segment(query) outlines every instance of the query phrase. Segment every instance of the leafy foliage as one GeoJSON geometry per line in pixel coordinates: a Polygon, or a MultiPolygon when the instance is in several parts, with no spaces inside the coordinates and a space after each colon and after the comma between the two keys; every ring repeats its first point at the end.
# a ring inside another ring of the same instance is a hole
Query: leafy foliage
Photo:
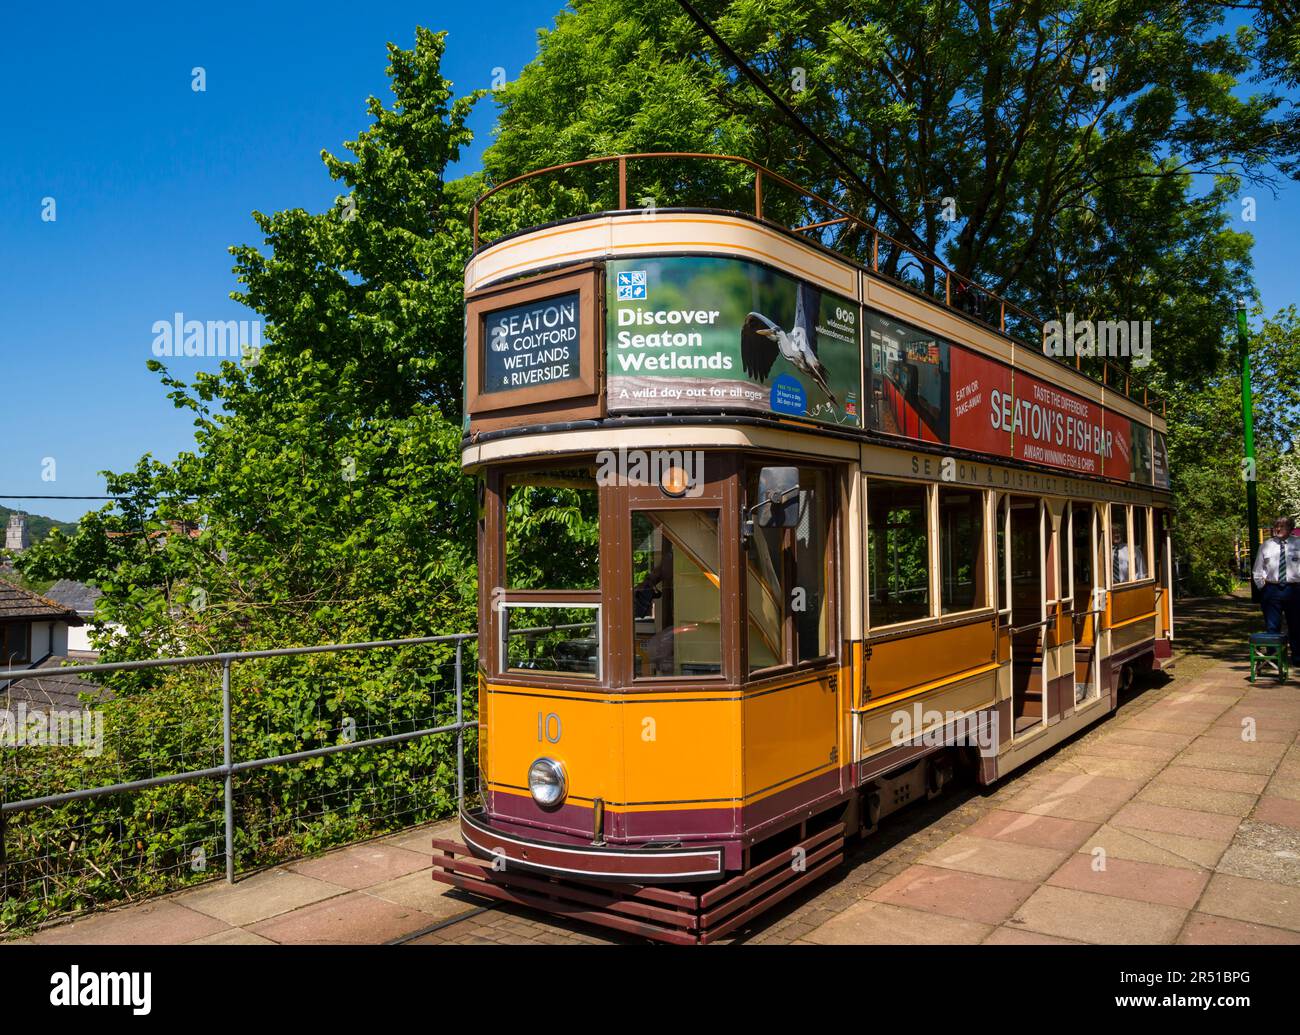
{"type": "MultiPolygon", "coordinates": [[[[463,199],[442,174],[470,137],[464,123],[475,97],[455,99],[439,71],[445,38],[420,29],[413,50],[389,47],[393,105],[370,99],[371,125],[348,145],[351,161],[324,153],[325,168],[346,189],[330,211],[254,214],[264,243],[233,248],[240,299],[266,321],[266,350],[186,382],[152,361],[174,404],[193,413],[197,445],[167,465],[147,455],[130,471],[108,474],[108,490],[122,502],[87,515],[72,535],[53,534],[22,557],[27,577],[93,580],[104,592],[96,616],[103,661],[431,635],[473,629],[476,619],[474,483],[460,473],[461,270],[470,246],[463,199]]],[[[346,717],[378,734],[443,725],[451,712],[450,645],[236,665],[233,692],[236,760],[339,743],[346,717]]],[[[237,779],[241,866],[263,862],[446,813],[454,780],[454,744],[435,736],[388,750],[364,749],[237,779]]],[[[188,855],[200,833],[209,838],[222,804],[209,783],[84,802],[24,818],[27,845],[69,845],[83,827],[104,832],[100,841],[80,843],[77,854],[35,852],[23,877],[60,889],[48,899],[8,900],[5,923],[107,897],[157,890],[160,882],[192,879],[188,855]],[[90,868],[69,870],[83,856],[90,868]]],[[[211,671],[149,669],[108,678],[114,699],[103,704],[110,747],[94,762],[69,754],[32,784],[23,773],[6,774],[7,799],[188,768],[196,723],[211,765],[218,680],[211,671]]]]}

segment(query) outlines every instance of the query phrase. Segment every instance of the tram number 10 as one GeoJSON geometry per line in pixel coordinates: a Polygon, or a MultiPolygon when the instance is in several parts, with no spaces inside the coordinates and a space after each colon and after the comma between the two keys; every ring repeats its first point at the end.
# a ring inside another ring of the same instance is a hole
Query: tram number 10
{"type": "Polygon", "coordinates": [[[562,728],[560,717],[554,712],[545,714],[538,712],[538,733],[537,738],[538,742],[545,740],[551,743],[557,743],[561,740],[562,728]]]}

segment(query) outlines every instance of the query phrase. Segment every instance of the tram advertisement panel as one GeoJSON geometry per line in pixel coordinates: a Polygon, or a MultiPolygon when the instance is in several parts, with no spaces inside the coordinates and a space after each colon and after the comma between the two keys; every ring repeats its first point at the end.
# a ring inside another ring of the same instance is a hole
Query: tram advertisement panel
{"type": "Polygon", "coordinates": [[[1012,395],[1011,369],[914,327],[868,312],[865,319],[868,386],[865,419],[870,430],[931,442],[950,444],[1002,457],[1011,457],[1011,430],[999,420],[991,420],[991,408],[1012,395]]]}
{"type": "Polygon", "coordinates": [[[1081,474],[1114,477],[1150,485],[1152,481],[1152,443],[1149,429],[1079,396],[920,329],[868,311],[865,318],[866,401],[864,418],[868,429],[1058,468],[1081,474]]]}
{"type": "Polygon", "coordinates": [[[841,426],[860,427],[859,303],[753,262],[728,258],[687,256],[612,260],[607,265],[607,402],[611,412],[707,409],[785,414],[841,426]]]}
{"type": "Polygon", "coordinates": [[[1168,489],[1170,485],[1165,435],[1158,431],[1153,431],[1152,467],[1153,481],[1156,487],[1168,489]]]}

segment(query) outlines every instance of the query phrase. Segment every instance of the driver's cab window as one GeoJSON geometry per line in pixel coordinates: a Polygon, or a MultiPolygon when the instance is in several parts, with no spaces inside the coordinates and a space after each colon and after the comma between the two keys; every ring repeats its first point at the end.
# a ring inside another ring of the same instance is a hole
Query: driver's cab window
{"type": "Polygon", "coordinates": [[[634,671],[637,677],[718,677],[722,671],[719,511],[680,508],[631,512],[633,621],[634,625],[634,671]]]}
{"type": "Polygon", "coordinates": [[[742,575],[746,605],[746,632],[747,670],[750,674],[777,667],[815,661],[834,654],[829,575],[832,500],[830,476],[825,469],[799,466],[797,489],[786,508],[772,508],[761,504],[760,467],[747,470],[746,497],[751,523],[744,547],[742,575]]]}
{"type": "Polygon", "coordinates": [[[502,672],[593,681],[601,678],[601,645],[599,492],[594,465],[568,465],[507,472],[501,481],[504,585],[492,591],[488,605],[498,620],[500,668],[502,672]]]}

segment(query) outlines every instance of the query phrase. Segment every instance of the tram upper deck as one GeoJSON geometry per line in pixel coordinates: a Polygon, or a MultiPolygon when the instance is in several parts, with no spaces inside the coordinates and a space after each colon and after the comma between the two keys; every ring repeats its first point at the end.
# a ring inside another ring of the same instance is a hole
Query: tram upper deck
{"type": "MultiPolygon", "coordinates": [[[[480,209],[502,190],[529,188],[571,167],[536,172],[496,187],[474,205],[475,252],[466,268],[467,331],[464,463],[469,467],[528,447],[487,447],[487,442],[521,434],[699,420],[813,430],[820,436],[899,444],[1161,490],[1168,488],[1163,403],[1132,387],[1127,374],[1100,358],[1064,361],[1044,353],[1044,323],[780,176],[739,158],[669,155],[616,157],[575,164],[583,170],[617,169],[619,207],[513,231],[491,242],[480,239],[480,209]],[[753,172],[752,212],[707,208],[628,208],[630,166],[650,159],[737,164],[753,172]],[[775,186],[807,203],[785,214],[811,220],[793,228],[771,218],[775,186]],[[826,234],[846,226],[859,231],[854,256],[828,246],[826,234]]],[[[1131,328],[1107,325],[1111,347],[1131,328]]]]}

